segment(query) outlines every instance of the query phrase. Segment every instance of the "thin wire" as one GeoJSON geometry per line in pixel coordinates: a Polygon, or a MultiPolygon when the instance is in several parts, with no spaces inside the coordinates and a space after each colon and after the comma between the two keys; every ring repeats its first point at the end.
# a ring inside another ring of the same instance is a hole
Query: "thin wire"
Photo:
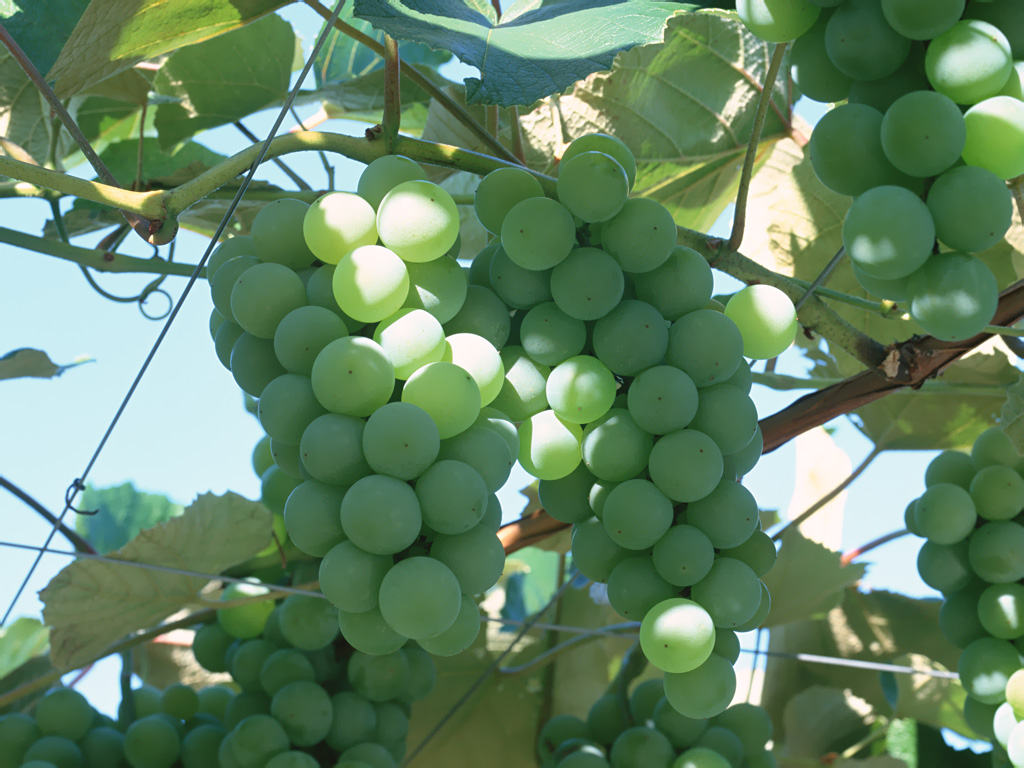
{"type": "MultiPolygon", "coordinates": [[[[775,657],[812,663],[839,666],[900,674],[925,675],[932,677],[947,679],[959,679],[959,674],[950,671],[926,669],[920,669],[908,666],[895,665],[884,663],[800,653],[789,653],[761,649],[760,654],[775,657]]],[[[753,653],[753,649],[740,649],[744,652],[753,653]]]]}
{"type": "MultiPolygon", "coordinates": [[[[539,622],[534,622],[529,625],[531,630],[546,630],[586,636],[599,636],[619,638],[638,636],[638,632],[631,633],[622,631],[614,631],[608,628],[594,628],[578,627],[559,624],[551,624],[539,622]]],[[[499,623],[520,626],[526,625],[528,621],[508,619],[497,617],[481,616],[481,622],[499,623]]],[[[635,622],[630,622],[612,626],[620,626],[623,630],[631,628],[639,630],[640,624],[635,622]]]]}
{"type": "Polygon", "coordinates": [[[824,283],[845,254],[845,246],[841,246],[837,252],[826,266],[810,285],[802,296],[794,305],[795,310],[799,310],[805,302],[809,299],[816,289],[824,283]]]}
{"type": "MultiPolygon", "coordinates": [[[[89,553],[43,548],[37,546],[0,540],[0,546],[31,551],[36,551],[45,554],[61,555],[84,560],[92,560],[177,575],[234,583],[242,583],[251,584],[251,580],[218,574],[213,574],[148,563],[120,559],[97,553],[89,553]]],[[[326,599],[322,592],[277,585],[267,584],[267,587],[280,592],[326,599]]]]}
{"type": "Polygon", "coordinates": [[[570,578],[563,583],[545,606],[532,617],[524,622],[520,630],[506,649],[495,658],[492,662],[477,678],[474,682],[409,754],[402,764],[403,768],[409,766],[415,758],[489,677],[500,668],[502,662],[511,652],[520,640],[534,627],[541,616],[557,602],[572,584],[574,580],[570,578]]]}
{"type": "Polygon", "coordinates": [[[330,20],[325,24],[320,36],[279,113],[258,155],[230,204],[201,258],[145,360],[81,476],[73,481],[65,495],[65,507],[52,528],[0,621],[0,627],[6,624],[16,604],[38,566],[46,549],[50,545],[66,515],[71,509],[78,492],[84,489],[85,480],[98,458],[160,346],[220,237],[268,151],[272,140],[282,124],[306,76],[311,68],[346,0],[337,0],[330,20]]]}

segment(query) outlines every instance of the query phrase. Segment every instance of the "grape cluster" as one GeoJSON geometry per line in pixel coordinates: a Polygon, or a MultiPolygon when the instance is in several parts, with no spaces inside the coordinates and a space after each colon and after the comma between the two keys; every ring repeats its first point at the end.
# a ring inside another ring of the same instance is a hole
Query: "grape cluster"
{"type": "Polygon", "coordinates": [[[805,96],[821,102],[844,102],[827,113],[815,127],[808,148],[815,174],[829,189],[855,198],[843,225],[843,242],[861,286],[875,297],[905,303],[913,319],[930,334],[945,340],[961,340],[979,333],[993,319],[999,288],[989,267],[974,255],[999,243],[1011,224],[1013,201],[1005,181],[1024,174],[1024,29],[1017,0],[967,3],[963,0],[738,0],[737,10],[750,31],[770,42],[792,41],[791,74],[805,96]]]}
{"type": "Polygon", "coordinates": [[[951,643],[962,649],[958,669],[961,682],[968,694],[964,708],[965,719],[977,733],[994,740],[1017,768],[1024,764],[1024,571],[1024,461],[1003,431],[994,427],[979,435],[969,454],[944,450],[929,464],[925,476],[926,491],[908,505],[905,516],[907,529],[926,540],[919,553],[917,567],[923,581],[944,595],[939,617],[941,631],[951,643]]]}
{"type": "Polygon", "coordinates": [[[606,694],[593,704],[585,721],[570,715],[556,715],[544,725],[539,734],[538,750],[542,768],[774,768],[777,764],[772,753],[765,748],[772,735],[772,723],[764,709],[747,703],[735,704],[711,719],[695,719],[679,713],[663,695],[661,680],[651,679],[635,685],[627,700],[617,694],[606,694]]]}

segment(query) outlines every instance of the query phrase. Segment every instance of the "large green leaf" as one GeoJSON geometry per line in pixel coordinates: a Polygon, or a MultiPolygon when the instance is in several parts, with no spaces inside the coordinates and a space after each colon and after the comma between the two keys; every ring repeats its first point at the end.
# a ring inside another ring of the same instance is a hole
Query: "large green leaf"
{"type": "Polygon", "coordinates": [[[233,30],[288,4],[293,0],[181,0],[172,3],[165,0],[92,0],[68,39],[47,77],[51,81],[56,80],[55,90],[60,98],[66,98],[140,62],[233,30]]]}
{"type": "Polygon", "coordinates": [[[148,493],[136,490],[131,482],[105,488],[87,487],[81,498],[82,509],[95,510],[98,514],[76,516],[76,529],[99,553],[105,553],[121,548],[142,531],[181,515],[184,511],[183,507],[170,501],[165,495],[148,493]]]}
{"type": "Polygon", "coordinates": [[[39,378],[52,378],[60,375],[70,368],[85,363],[94,361],[92,357],[81,357],[71,364],[59,365],[52,362],[47,353],[40,350],[25,348],[20,348],[0,356],[0,380],[26,377],[39,378]]]}
{"type": "MultiPolygon", "coordinates": [[[[56,667],[65,671],[87,662],[128,633],[154,625],[162,619],[196,601],[199,590],[207,583],[207,579],[157,571],[143,571],[106,560],[79,560],[66,567],[40,592],[45,623],[50,626],[51,660],[56,667]]],[[[264,506],[231,493],[221,496],[202,494],[182,515],[143,532],[109,557],[204,573],[215,574],[256,554],[271,542],[271,514],[264,506]]]]}
{"type": "Polygon", "coordinates": [[[178,103],[165,103],[158,106],[155,122],[161,146],[168,147],[202,130],[230,123],[283,99],[288,92],[295,41],[291,26],[277,15],[270,15],[250,25],[176,52],[163,64],[154,83],[156,93],[178,99],[178,103]]]}
{"type": "Polygon", "coordinates": [[[355,0],[355,14],[399,40],[411,40],[454,53],[460,60],[481,70],[481,78],[467,78],[467,100],[471,103],[496,104],[501,106],[528,105],[552,93],[559,92],[594,72],[610,68],[616,54],[638,45],[660,41],[666,20],[681,7],[677,4],[632,0],[562,0],[556,3],[541,3],[536,0],[520,0],[507,9],[499,22],[481,12],[481,4],[430,0],[412,4],[396,0],[355,0]]]}
{"type": "Polygon", "coordinates": [[[782,742],[782,755],[787,758],[811,758],[816,762],[830,752],[840,750],[866,731],[866,721],[869,710],[862,701],[857,700],[847,692],[837,688],[821,686],[811,686],[801,691],[786,703],[783,714],[784,732],[775,734],[776,742],[782,742]]]}
{"type": "MultiPolygon", "coordinates": [[[[0,136],[18,145],[40,164],[47,162],[50,147],[52,132],[57,124],[51,116],[49,105],[30,80],[18,63],[5,48],[0,48],[0,136]]],[[[58,156],[63,156],[67,143],[62,141],[58,146],[58,156]]]]}
{"type": "MultiPolygon", "coordinates": [[[[141,188],[146,189],[152,184],[163,186],[175,186],[187,181],[227,158],[194,141],[186,141],[163,152],[157,139],[146,137],[142,142],[141,188]]],[[[99,156],[116,177],[130,183],[136,179],[139,159],[139,143],[136,138],[111,143],[99,156]]]]}
{"type": "Polygon", "coordinates": [[[89,0],[0,0],[0,21],[40,72],[47,72],[54,64],[63,46],[89,4],[89,0]]]}
{"type": "Polygon", "coordinates": [[[45,653],[48,645],[48,628],[35,618],[19,618],[0,630],[0,678],[4,678],[16,669],[30,660],[45,653]]]}

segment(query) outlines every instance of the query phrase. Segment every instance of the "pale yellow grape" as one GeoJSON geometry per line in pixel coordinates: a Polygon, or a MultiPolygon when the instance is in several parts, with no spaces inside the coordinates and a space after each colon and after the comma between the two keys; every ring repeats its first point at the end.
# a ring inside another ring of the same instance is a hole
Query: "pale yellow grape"
{"type": "Polygon", "coordinates": [[[446,344],[442,359],[448,362],[452,362],[467,371],[474,379],[479,387],[482,407],[489,404],[498,396],[504,382],[504,366],[498,351],[487,339],[472,333],[456,333],[447,337],[446,344]]]}
{"type": "Polygon", "coordinates": [[[400,184],[390,191],[381,202],[377,212],[377,229],[381,241],[404,260],[415,262],[426,262],[443,256],[454,244],[459,234],[460,219],[457,207],[449,193],[438,185],[428,181],[414,180],[400,184]]]}
{"type": "Polygon", "coordinates": [[[753,359],[771,359],[785,351],[795,340],[798,327],[796,312],[793,303],[786,294],[772,286],[760,284],[746,287],[735,294],[726,305],[725,314],[737,325],[743,338],[743,355],[753,359]]]}
{"type": "Polygon", "coordinates": [[[385,350],[395,369],[395,376],[399,379],[406,379],[422,366],[442,359],[446,345],[443,329],[435,317],[425,310],[404,308],[379,323],[372,337],[385,350]]]}
{"type": "Polygon", "coordinates": [[[582,429],[579,425],[570,423],[560,419],[552,410],[545,410],[532,416],[520,425],[518,431],[520,441],[519,462],[526,471],[541,480],[557,480],[570,474],[579,464],[582,459],[581,447],[582,429]]]}
{"type": "Polygon", "coordinates": [[[335,192],[324,195],[310,206],[303,221],[303,236],[308,247],[322,263],[337,264],[344,255],[361,246],[372,245],[377,243],[376,214],[372,206],[359,195],[347,192],[335,192]]]}
{"type": "Polygon", "coordinates": [[[403,305],[409,289],[409,277],[404,262],[392,251],[382,246],[370,245],[355,249],[340,260],[335,270],[332,283],[335,298],[342,311],[361,322],[377,322],[393,314],[403,305]]]}
{"type": "Polygon", "coordinates": [[[438,426],[439,434],[442,439],[458,434],[473,425],[480,413],[480,390],[472,375],[456,364],[444,361],[431,363],[419,369],[408,379],[402,391],[401,400],[417,405],[428,413],[438,426]]]}

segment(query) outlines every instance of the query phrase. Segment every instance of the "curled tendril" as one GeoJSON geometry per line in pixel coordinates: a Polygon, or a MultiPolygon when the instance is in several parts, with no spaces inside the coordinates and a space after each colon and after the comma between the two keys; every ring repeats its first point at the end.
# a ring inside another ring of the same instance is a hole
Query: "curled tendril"
{"type": "MultiPolygon", "coordinates": [[[[90,274],[87,267],[79,265],[84,277],[92,288],[103,297],[109,300],[120,303],[136,303],[141,314],[149,320],[157,321],[166,318],[170,313],[173,307],[173,300],[167,291],[160,287],[167,275],[160,275],[145,286],[137,295],[125,297],[114,295],[102,288],[90,274]],[[167,308],[159,314],[149,312],[145,307],[146,301],[154,294],[161,295],[167,300],[167,308]]],[[[154,253],[150,260],[163,260],[159,255],[158,246],[152,245],[154,253]]],[[[174,256],[174,244],[172,242],[167,261],[172,263],[174,256]]]]}

